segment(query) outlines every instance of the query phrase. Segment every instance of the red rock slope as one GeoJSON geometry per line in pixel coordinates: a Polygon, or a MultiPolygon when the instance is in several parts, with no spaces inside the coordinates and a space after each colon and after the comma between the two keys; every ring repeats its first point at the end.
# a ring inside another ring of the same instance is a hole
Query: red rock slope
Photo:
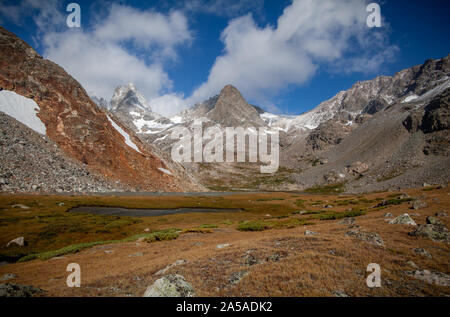
{"type": "Polygon", "coordinates": [[[186,175],[181,167],[161,157],[157,150],[150,145],[142,143],[138,137],[132,132],[115,120],[118,125],[129,134],[132,141],[139,148],[139,152],[133,149],[125,143],[125,139],[110,123],[105,112],[92,102],[83,87],[62,68],[56,64],[43,58],[31,47],[12,33],[0,27],[0,87],[32,99],[40,106],[39,116],[46,127],[48,137],[54,142],[69,156],[85,164],[90,171],[106,176],[110,181],[118,181],[131,189],[151,191],[186,191],[198,188],[186,175]],[[164,171],[169,170],[171,174],[164,171]]]}

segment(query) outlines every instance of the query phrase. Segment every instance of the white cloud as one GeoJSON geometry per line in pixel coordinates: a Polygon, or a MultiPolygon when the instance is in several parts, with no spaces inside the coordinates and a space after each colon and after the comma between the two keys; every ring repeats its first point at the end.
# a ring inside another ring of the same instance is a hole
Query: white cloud
{"type": "Polygon", "coordinates": [[[46,34],[44,38],[46,47],[45,52],[46,57],[62,66],[87,89],[95,95],[110,100],[116,86],[123,83],[131,82],[136,83],[137,88],[148,98],[157,97],[162,90],[171,87],[171,82],[167,75],[160,64],[147,64],[142,60],[131,54],[119,45],[113,42],[104,42],[94,37],[90,34],[73,31],[75,32],[54,33],[46,34]]]}
{"type": "Polygon", "coordinates": [[[153,10],[139,10],[125,5],[111,4],[104,7],[107,11],[93,17],[89,28],[85,26],[83,11],[86,7],[82,8],[82,29],[68,28],[65,23],[66,14],[64,3],[58,0],[41,1],[37,0],[23,0],[14,5],[0,8],[0,15],[17,24],[21,24],[26,17],[32,17],[37,27],[37,33],[43,44],[44,56],[61,66],[76,79],[92,94],[110,100],[116,86],[133,82],[141,93],[155,106],[155,110],[167,114],[174,113],[186,106],[180,96],[171,93],[173,83],[164,69],[165,64],[177,58],[176,50],[177,46],[191,44],[192,37],[186,16],[181,11],[173,10],[166,14],[159,13],[153,10]],[[165,106],[161,105],[165,101],[165,106]]]}
{"type": "MultiPolygon", "coordinates": [[[[131,7],[113,4],[104,19],[99,19],[88,31],[73,29],[66,29],[61,32],[49,32],[44,34],[45,56],[62,66],[88,90],[97,96],[109,100],[116,86],[124,83],[133,82],[141,93],[149,100],[159,97],[172,89],[172,82],[162,66],[168,60],[176,58],[176,46],[190,43],[192,38],[186,18],[180,11],[173,11],[166,15],[151,11],[141,11],[131,7]]],[[[171,112],[170,107],[180,108],[178,103],[170,103],[164,111],[171,112]]]]}
{"type": "Polygon", "coordinates": [[[143,48],[147,49],[156,47],[161,49],[165,57],[169,56],[174,57],[175,55],[173,48],[177,45],[189,42],[192,38],[188,27],[187,18],[179,11],[173,11],[166,15],[157,12],[149,11],[140,11],[130,7],[113,4],[106,19],[102,21],[95,28],[93,34],[97,39],[101,39],[101,41],[119,43],[130,41],[138,48],[143,48]]]}
{"type": "Polygon", "coordinates": [[[326,64],[339,63],[343,66],[348,66],[347,52],[358,51],[352,58],[358,65],[353,65],[352,71],[370,70],[374,71],[392,55],[384,53],[380,54],[378,50],[393,52],[393,47],[385,47],[385,36],[381,32],[367,27],[366,22],[367,15],[366,8],[368,1],[364,0],[296,0],[287,7],[279,18],[276,26],[259,27],[250,14],[232,20],[222,34],[221,38],[224,45],[224,53],[216,59],[207,80],[195,90],[189,101],[195,102],[216,94],[225,84],[232,84],[238,87],[246,97],[256,101],[267,99],[289,85],[301,85],[314,76],[319,66],[326,64]]]}
{"type": "Polygon", "coordinates": [[[189,107],[185,100],[183,95],[175,94],[166,94],[156,98],[151,99],[149,103],[150,106],[153,111],[168,117],[174,116],[183,110],[189,107]]]}

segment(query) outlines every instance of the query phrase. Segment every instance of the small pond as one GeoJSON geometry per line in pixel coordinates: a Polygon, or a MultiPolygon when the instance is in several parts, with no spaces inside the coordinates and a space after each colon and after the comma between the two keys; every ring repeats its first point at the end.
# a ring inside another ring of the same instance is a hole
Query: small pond
{"type": "Polygon", "coordinates": [[[70,209],[69,212],[74,213],[84,213],[98,215],[124,216],[137,217],[150,217],[170,215],[176,214],[193,213],[223,213],[242,212],[245,210],[241,209],[231,209],[209,208],[184,208],[162,209],[135,209],[116,207],[96,207],[83,206],[70,209]]]}

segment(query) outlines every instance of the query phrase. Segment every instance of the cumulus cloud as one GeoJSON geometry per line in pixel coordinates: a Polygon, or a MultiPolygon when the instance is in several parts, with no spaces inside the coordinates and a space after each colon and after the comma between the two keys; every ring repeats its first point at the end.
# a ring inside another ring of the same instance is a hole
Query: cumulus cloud
{"type": "Polygon", "coordinates": [[[188,107],[188,104],[187,104],[183,94],[170,93],[156,98],[151,99],[149,103],[150,106],[153,111],[168,117],[177,114],[188,107]]]}
{"type": "Polygon", "coordinates": [[[104,19],[100,19],[88,31],[72,29],[67,29],[62,32],[48,32],[43,36],[45,47],[45,56],[61,65],[85,87],[98,97],[111,98],[115,87],[120,84],[133,82],[141,93],[148,99],[156,98],[172,90],[172,82],[162,66],[166,60],[176,58],[176,46],[188,43],[192,40],[186,17],[180,11],[173,11],[166,15],[151,11],[142,11],[126,6],[113,4],[110,8],[108,13],[104,19]]]}
{"type": "MultiPolygon", "coordinates": [[[[174,10],[164,14],[151,10],[139,10],[126,5],[112,4],[106,7],[107,11],[94,19],[89,27],[69,29],[65,24],[66,12],[62,2],[57,0],[42,1],[34,0],[24,0],[1,10],[0,14],[18,25],[29,15],[35,22],[45,57],[57,63],[82,84],[88,92],[95,96],[110,99],[116,86],[132,82],[155,108],[154,110],[166,115],[172,115],[187,106],[179,95],[172,93],[173,83],[164,69],[165,64],[177,59],[176,48],[181,45],[190,45],[192,37],[185,14],[180,11],[174,10]]],[[[84,15],[82,10],[82,25],[84,15]]]]}
{"type": "MultiPolygon", "coordinates": [[[[250,14],[232,20],[222,34],[221,39],[224,45],[224,53],[217,58],[210,71],[207,81],[198,87],[190,98],[190,102],[199,101],[217,93],[226,84],[236,85],[249,98],[256,101],[267,99],[289,85],[301,85],[310,79],[321,65],[336,63],[346,68],[351,63],[351,71],[374,71],[390,57],[395,50],[395,47],[386,47],[386,38],[383,32],[368,28],[366,24],[367,13],[366,8],[368,1],[364,0],[294,0],[292,4],[286,8],[278,20],[276,26],[268,25],[260,28],[250,14]],[[345,54],[357,52],[349,59],[345,54]]],[[[334,66],[335,71],[340,70],[334,66]]]]}

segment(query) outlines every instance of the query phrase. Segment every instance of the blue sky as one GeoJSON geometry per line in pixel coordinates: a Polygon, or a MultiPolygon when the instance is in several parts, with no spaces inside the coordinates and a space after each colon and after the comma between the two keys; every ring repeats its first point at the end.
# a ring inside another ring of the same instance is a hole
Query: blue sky
{"type": "Polygon", "coordinates": [[[35,48],[42,55],[58,63],[83,84],[88,92],[109,99],[115,86],[133,81],[149,102],[153,109],[166,115],[171,115],[219,92],[221,87],[229,83],[236,85],[250,102],[273,112],[289,114],[299,114],[312,108],[358,81],[371,79],[379,75],[391,75],[402,69],[423,63],[428,58],[439,58],[450,54],[449,28],[450,24],[448,17],[450,2],[446,0],[417,1],[397,0],[378,1],[383,19],[382,27],[371,29],[364,24],[367,14],[365,7],[372,1],[360,0],[295,0],[236,0],[140,1],[80,1],[82,25],[81,29],[69,29],[66,25],[66,5],[75,1],[39,0],[7,1],[0,2],[0,25],[15,33],[35,48]]]}

